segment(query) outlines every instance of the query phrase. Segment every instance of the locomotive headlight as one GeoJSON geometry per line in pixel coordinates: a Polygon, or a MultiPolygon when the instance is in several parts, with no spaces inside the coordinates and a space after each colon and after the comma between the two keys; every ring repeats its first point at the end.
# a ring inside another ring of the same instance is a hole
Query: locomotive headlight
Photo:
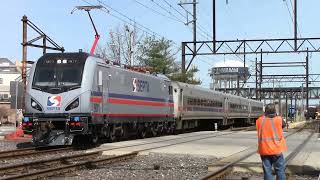
{"type": "Polygon", "coordinates": [[[65,110],[68,111],[78,107],[79,105],[79,98],[78,98],[75,100],[67,106],[65,110]]]}
{"type": "Polygon", "coordinates": [[[37,103],[33,101],[31,104],[31,105],[34,109],[37,105],[37,103]]]}
{"type": "Polygon", "coordinates": [[[33,99],[31,97],[31,107],[39,111],[42,111],[42,109],[40,105],[33,99]]]}

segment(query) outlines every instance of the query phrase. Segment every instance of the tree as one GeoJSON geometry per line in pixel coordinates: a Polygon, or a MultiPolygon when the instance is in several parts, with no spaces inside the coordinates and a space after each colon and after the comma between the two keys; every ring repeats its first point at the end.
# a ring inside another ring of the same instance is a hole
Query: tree
{"type": "Polygon", "coordinates": [[[159,40],[156,40],[154,36],[152,37],[146,37],[142,43],[139,47],[141,54],[142,55],[138,57],[138,61],[139,61],[141,66],[148,66],[152,68],[154,73],[161,73],[165,75],[167,75],[174,72],[175,68],[175,64],[174,53],[172,53],[171,46],[171,41],[163,38],[159,40]]]}
{"type": "Polygon", "coordinates": [[[199,71],[197,67],[193,66],[186,74],[181,74],[181,63],[177,63],[174,58],[178,51],[174,52],[172,45],[172,41],[164,39],[156,40],[155,37],[146,37],[145,39],[139,48],[141,52],[141,56],[139,57],[140,65],[143,66],[148,66],[152,68],[154,73],[160,73],[165,75],[169,78],[174,81],[178,81],[193,84],[200,84],[201,81],[194,78],[195,73],[199,71]]]}
{"type": "Polygon", "coordinates": [[[120,64],[130,65],[132,66],[136,64],[135,60],[136,60],[139,53],[138,50],[137,46],[140,42],[143,37],[144,36],[137,31],[135,26],[134,25],[132,29],[128,25],[124,25],[123,28],[117,28],[113,30],[110,30],[109,35],[109,39],[106,46],[98,46],[97,48],[96,55],[102,58],[109,59],[113,61],[117,62],[120,64]]]}
{"type": "Polygon", "coordinates": [[[195,74],[196,73],[200,70],[195,66],[192,66],[191,69],[189,69],[186,73],[186,74],[181,73],[181,69],[180,67],[180,71],[176,72],[178,73],[174,73],[168,76],[172,81],[177,81],[186,83],[191,84],[200,84],[202,83],[201,80],[197,79],[194,78],[195,74]]]}
{"type": "Polygon", "coordinates": [[[173,48],[172,41],[164,39],[166,38],[157,39],[153,36],[145,36],[137,32],[135,26],[131,29],[126,24],[122,29],[118,28],[109,32],[110,37],[106,46],[98,46],[97,48],[96,55],[102,58],[111,60],[112,61],[131,66],[151,67],[153,73],[160,73],[168,76],[171,80],[189,83],[194,84],[199,84],[202,82],[194,78],[195,73],[199,71],[195,66],[190,69],[185,75],[181,74],[181,68],[180,63],[176,63],[175,58],[179,50],[173,48]]]}

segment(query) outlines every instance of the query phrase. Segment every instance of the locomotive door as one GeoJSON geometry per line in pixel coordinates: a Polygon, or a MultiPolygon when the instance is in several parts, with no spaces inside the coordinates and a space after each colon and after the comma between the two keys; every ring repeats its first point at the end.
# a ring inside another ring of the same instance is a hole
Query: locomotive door
{"type": "Polygon", "coordinates": [[[98,66],[97,77],[97,93],[100,97],[99,106],[98,110],[97,108],[99,114],[103,113],[104,103],[104,94],[103,77],[101,67],[98,66]]]}
{"type": "Polygon", "coordinates": [[[106,68],[104,67],[98,66],[97,77],[97,91],[101,98],[100,102],[100,106],[97,112],[105,115],[108,111],[107,100],[108,100],[109,84],[110,83],[109,80],[110,76],[108,72],[102,68],[106,68]]]}
{"type": "Polygon", "coordinates": [[[104,113],[104,123],[108,123],[109,121],[109,115],[108,117],[109,109],[110,107],[108,106],[109,90],[110,81],[111,75],[108,71],[105,70],[103,73],[102,77],[103,79],[102,83],[103,87],[103,98],[102,109],[102,113],[104,113]]]}

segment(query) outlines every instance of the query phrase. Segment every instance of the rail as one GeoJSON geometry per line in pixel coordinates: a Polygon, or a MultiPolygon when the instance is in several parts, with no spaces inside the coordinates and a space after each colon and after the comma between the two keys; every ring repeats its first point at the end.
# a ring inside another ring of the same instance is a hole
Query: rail
{"type": "Polygon", "coordinates": [[[73,150],[73,148],[71,147],[59,147],[61,148],[47,149],[43,150],[42,148],[26,148],[14,150],[4,151],[0,151],[0,160],[15,159],[19,158],[23,158],[31,156],[40,155],[50,153],[57,153],[63,151],[63,152],[73,150]]]}
{"type": "Polygon", "coordinates": [[[124,146],[115,148],[105,149],[100,150],[95,152],[81,154],[79,155],[67,156],[60,158],[56,158],[47,160],[43,160],[34,162],[15,165],[0,168],[0,175],[3,175],[15,173],[20,173],[27,172],[27,173],[4,177],[3,179],[9,180],[10,179],[34,179],[47,177],[55,175],[62,174],[70,172],[75,171],[82,167],[90,167],[99,165],[104,164],[108,164],[125,160],[130,159],[134,157],[141,152],[170,146],[206,139],[235,133],[234,131],[225,133],[210,135],[207,134],[198,136],[187,136],[191,140],[184,140],[179,142],[175,142],[158,146],[159,142],[163,142],[165,141],[169,142],[175,140],[186,139],[186,137],[182,137],[166,140],[160,141],[156,141],[151,143],[142,143],[129,146],[124,146]],[[117,149],[133,147],[134,146],[139,147],[147,144],[151,144],[153,143],[157,146],[146,148],[142,148],[136,151],[129,153],[117,156],[104,158],[98,158],[94,160],[86,160],[83,162],[74,162],[80,158],[84,158],[87,159],[102,153],[103,151],[107,151],[117,149]],[[49,163],[50,167],[49,168],[38,170],[34,170],[36,166],[40,166],[43,164],[48,165],[49,163]],[[25,171],[21,171],[22,168],[25,171]],[[27,171],[33,170],[30,172],[27,171]],[[70,163],[66,165],[66,163],[70,163]],[[56,166],[58,167],[51,167],[56,166]]]}
{"type": "MultiPolygon", "coordinates": [[[[256,152],[256,147],[249,147],[249,148],[244,151],[246,152],[239,152],[242,153],[242,154],[238,156],[232,155],[230,156],[236,156],[234,157],[227,157],[219,161],[221,162],[225,161],[230,163],[227,163],[221,167],[214,171],[209,173],[199,179],[203,180],[222,179],[226,178],[230,173],[232,173],[233,166],[240,162],[241,161],[255,154],[256,152]],[[226,160],[224,160],[228,158],[230,159],[226,160]],[[231,159],[231,161],[229,161],[229,160],[231,159]]],[[[293,151],[293,152],[288,155],[285,160],[287,165],[298,153],[299,153],[311,138],[313,136],[314,132],[307,137],[305,141],[296,148],[293,151]]],[[[307,123],[309,124],[306,124],[302,127],[295,131],[287,135],[286,138],[287,138],[297,133],[302,131],[305,127],[309,125],[311,123],[307,123]]],[[[220,165],[218,161],[217,165],[220,165]]]]}

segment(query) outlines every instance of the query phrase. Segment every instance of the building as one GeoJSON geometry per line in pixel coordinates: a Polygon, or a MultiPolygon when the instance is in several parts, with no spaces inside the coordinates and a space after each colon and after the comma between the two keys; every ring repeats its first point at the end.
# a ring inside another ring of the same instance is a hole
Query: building
{"type": "Polygon", "coordinates": [[[11,122],[15,122],[16,118],[16,112],[15,110],[10,108],[11,107],[10,98],[11,98],[10,91],[10,82],[15,80],[21,76],[20,68],[10,61],[9,59],[5,58],[0,58],[0,122],[3,122],[7,121],[11,122]]]}

